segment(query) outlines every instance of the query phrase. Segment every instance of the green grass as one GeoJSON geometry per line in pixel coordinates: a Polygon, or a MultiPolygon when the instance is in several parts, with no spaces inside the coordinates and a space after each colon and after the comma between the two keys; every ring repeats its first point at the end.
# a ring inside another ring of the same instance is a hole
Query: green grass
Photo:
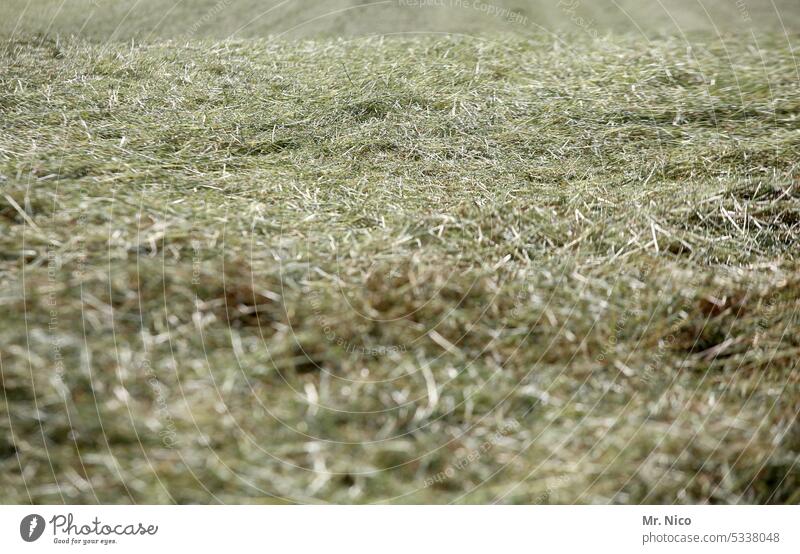
{"type": "Polygon", "coordinates": [[[699,40],[592,39],[581,33],[558,40],[545,35],[495,40],[452,36],[295,42],[248,40],[98,44],[78,39],[17,35],[0,46],[0,363],[0,499],[5,502],[309,502],[718,503],[799,501],[800,266],[798,262],[800,113],[797,61],[782,35],[699,40]]]}

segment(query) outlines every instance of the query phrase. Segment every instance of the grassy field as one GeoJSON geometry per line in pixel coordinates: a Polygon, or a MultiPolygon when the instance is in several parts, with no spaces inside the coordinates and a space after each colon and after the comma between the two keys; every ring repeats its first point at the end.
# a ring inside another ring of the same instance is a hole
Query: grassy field
{"type": "Polygon", "coordinates": [[[80,31],[78,9],[42,29],[49,11],[36,12],[0,43],[0,498],[4,502],[231,502],[800,503],[800,249],[800,86],[792,35],[763,32],[733,36],[596,36],[580,29],[561,35],[366,37],[309,40],[140,36],[133,24],[112,37],[80,31]]]}

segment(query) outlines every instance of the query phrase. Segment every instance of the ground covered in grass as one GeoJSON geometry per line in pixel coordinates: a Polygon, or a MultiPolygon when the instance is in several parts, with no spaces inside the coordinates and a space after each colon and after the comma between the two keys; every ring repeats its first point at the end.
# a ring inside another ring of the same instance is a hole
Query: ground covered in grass
{"type": "Polygon", "coordinates": [[[800,211],[800,88],[797,62],[785,37],[695,41],[583,37],[517,39],[429,38],[302,42],[249,41],[104,44],[21,36],[0,44],[0,462],[0,498],[5,502],[485,502],[520,503],[799,502],[799,497],[800,211]]]}

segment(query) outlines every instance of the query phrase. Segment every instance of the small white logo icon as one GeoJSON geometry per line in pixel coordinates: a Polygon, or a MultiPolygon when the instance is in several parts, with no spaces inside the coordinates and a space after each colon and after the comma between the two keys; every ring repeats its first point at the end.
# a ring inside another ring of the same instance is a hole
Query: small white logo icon
{"type": "Polygon", "coordinates": [[[43,516],[36,514],[31,514],[24,517],[20,524],[20,534],[22,539],[27,542],[34,542],[43,534],[45,527],[45,522],[43,516]]]}

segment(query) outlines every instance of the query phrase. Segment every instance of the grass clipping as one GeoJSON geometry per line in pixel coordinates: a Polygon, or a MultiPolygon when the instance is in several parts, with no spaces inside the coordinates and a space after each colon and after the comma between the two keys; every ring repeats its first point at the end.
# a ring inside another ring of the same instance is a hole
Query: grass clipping
{"type": "Polygon", "coordinates": [[[19,39],[0,45],[0,371],[0,497],[6,502],[472,502],[541,503],[799,502],[800,273],[798,269],[800,98],[796,60],[784,41],[705,42],[566,39],[443,38],[286,43],[261,41],[96,45],[73,40],[19,39]]]}

